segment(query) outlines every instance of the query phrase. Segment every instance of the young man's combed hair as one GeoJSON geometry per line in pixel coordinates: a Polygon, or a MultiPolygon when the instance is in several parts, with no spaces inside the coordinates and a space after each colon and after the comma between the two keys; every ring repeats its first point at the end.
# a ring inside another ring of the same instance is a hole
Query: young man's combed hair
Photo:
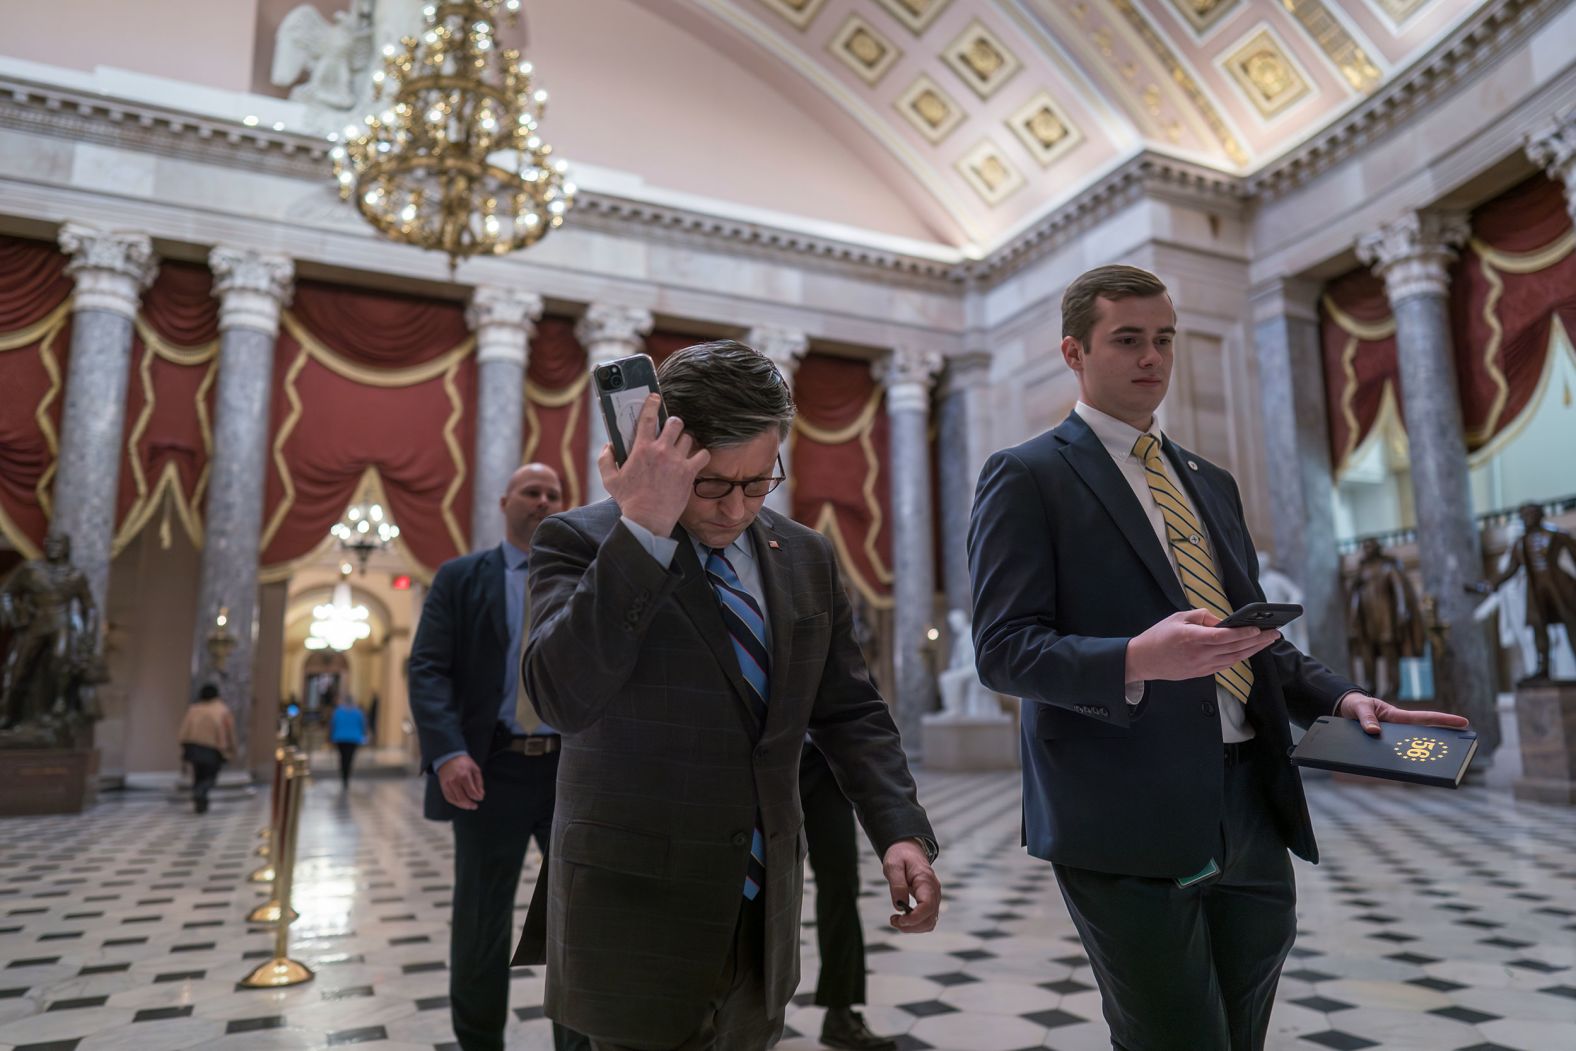
{"type": "Polygon", "coordinates": [[[789,386],[773,361],[737,340],[721,340],[689,346],[668,357],[657,371],[667,413],[682,419],[685,430],[703,448],[712,449],[745,444],[772,427],[777,428],[780,441],[786,437],[796,411],[789,386]]]}
{"type": "Polygon", "coordinates": [[[1113,301],[1133,297],[1146,297],[1167,294],[1167,289],[1157,276],[1139,268],[1125,265],[1109,265],[1091,270],[1074,280],[1064,294],[1062,302],[1062,336],[1075,338],[1083,346],[1087,348],[1096,313],[1096,300],[1102,297],[1113,301]]]}

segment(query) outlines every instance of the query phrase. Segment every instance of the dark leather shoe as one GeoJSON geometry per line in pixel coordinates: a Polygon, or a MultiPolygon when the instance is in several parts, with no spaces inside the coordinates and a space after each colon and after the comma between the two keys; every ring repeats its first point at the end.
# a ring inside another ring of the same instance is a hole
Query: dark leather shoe
{"type": "Polygon", "coordinates": [[[897,1043],[893,1038],[880,1036],[871,1032],[861,1014],[849,1008],[829,1008],[825,1015],[820,1040],[823,1045],[847,1051],[897,1051],[897,1043]]]}

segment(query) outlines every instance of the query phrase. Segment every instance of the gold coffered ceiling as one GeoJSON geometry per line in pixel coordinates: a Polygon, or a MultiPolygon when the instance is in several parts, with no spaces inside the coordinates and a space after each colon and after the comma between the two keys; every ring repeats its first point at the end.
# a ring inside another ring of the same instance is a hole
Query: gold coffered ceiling
{"type": "Polygon", "coordinates": [[[747,46],[740,63],[751,66],[766,51],[799,77],[805,91],[844,110],[862,149],[882,151],[913,175],[913,184],[890,189],[943,208],[963,241],[988,249],[1143,148],[1239,174],[1255,171],[1331,123],[1413,63],[1484,0],[637,0],[659,14],[680,8],[709,18],[747,46]]]}

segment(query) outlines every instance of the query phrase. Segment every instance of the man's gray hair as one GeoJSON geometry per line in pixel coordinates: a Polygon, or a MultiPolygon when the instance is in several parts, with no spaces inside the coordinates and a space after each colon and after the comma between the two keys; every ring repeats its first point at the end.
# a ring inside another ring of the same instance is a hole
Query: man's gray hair
{"type": "Polygon", "coordinates": [[[780,442],[786,438],[796,411],[788,383],[776,365],[763,354],[736,340],[721,340],[689,346],[666,358],[657,372],[667,413],[681,418],[685,429],[701,447],[711,449],[746,444],[774,427],[780,442]]]}

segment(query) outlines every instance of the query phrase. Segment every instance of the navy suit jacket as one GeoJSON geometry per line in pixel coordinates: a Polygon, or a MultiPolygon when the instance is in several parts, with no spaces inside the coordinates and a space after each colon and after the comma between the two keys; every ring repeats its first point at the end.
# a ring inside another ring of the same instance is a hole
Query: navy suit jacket
{"type": "MultiPolygon", "coordinates": [[[[510,640],[507,623],[504,559],[497,547],[450,560],[440,567],[425,598],[409,664],[410,705],[421,747],[423,771],[432,776],[432,761],[461,749],[484,766],[497,724],[504,685],[504,665],[510,640]]],[[[424,812],[427,819],[451,820],[457,810],[443,798],[435,774],[427,781],[424,812]]]]}
{"type": "MultiPolygon", "coordinates": [[[[1085,422],[1074,413],[1056,428],[989,458],[980,476],[968,539],[973,593],[973,631],[980,677],[993,690],[1023,698],[1024,839],[1032,855],[1069,866],[1128,875],[1169,878],[1200,872],[1218,849],[1224,791],[1221,728],[1214,677],[1150,682],[1137,706],[1125,703],[1125,661],[1128,641],[1167,616],[1192,607],[1147,516],[1115,462],[1085,422]]],[[[1286,845],[1305,860],[1318,860],[1299,775],[1291,764],[1289,718],[1303,725],[1331,712],[1340,696],[1356,687],[1281,640],[1251,659],[1255,682],[1246,713],[1269,760],[1261,765],[1277,831],[1286,845]]],[[[1264,598],[1237,488],[1230,474],[1166,439],[1165,451],[1208,531],[1224,589],[1234,608],[1264,598]]]]}

